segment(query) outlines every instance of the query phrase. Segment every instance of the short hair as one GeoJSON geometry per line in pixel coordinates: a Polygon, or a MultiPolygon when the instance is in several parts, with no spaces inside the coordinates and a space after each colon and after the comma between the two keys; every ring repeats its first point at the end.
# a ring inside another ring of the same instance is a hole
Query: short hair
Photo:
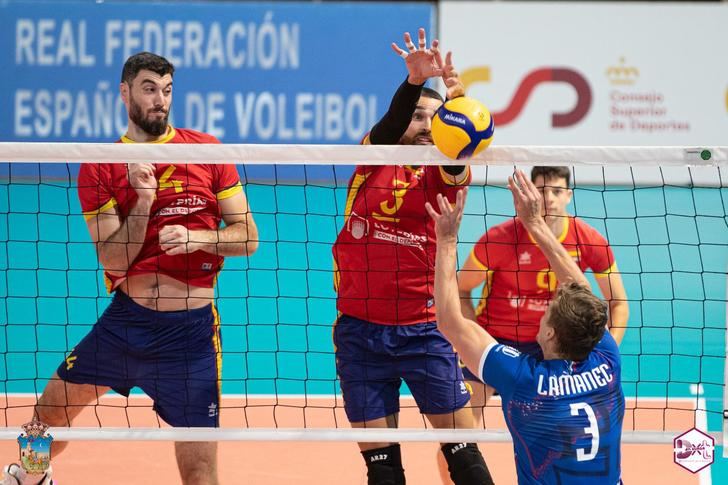
{"type": "Polygon", "coordinates": [[[421,96],[439,100],[440,102],[444,102],[444,100],[442,96],[435,90],[431,88],[427,87],[422,87],[421,94],[421,96]]]}
{"type": "Polygon", "coordinates": [[[165,58],[149,52],[140,52],[129,57],[126,61],[123,67],[121,77],[121,82],[126,82],[130,85],[141,70],[149,70],[163,76],[167,74],[174,75],[174,66],[165,58]]]}
{"type": "Polygon", "coordinates": [[[548,324],[554,329],[557,339],[557,353],[570,360],[579,361],[585,360],[593,349],[602,338],[605,331],[608,315],[606,303],[594,295],[588,287],[574,282],[560,285],[550,305],[548,324]]]}
{"type": "Polygon", "coordinates": [[[531,171],[531,181],[534,182],[538,176],[543,176],[544,182],[554,178],[561,178],[565,179],[567,188],[570,186],[570,180],[571,172],[569,168],[565,166],[534,166],[531,171]]]}

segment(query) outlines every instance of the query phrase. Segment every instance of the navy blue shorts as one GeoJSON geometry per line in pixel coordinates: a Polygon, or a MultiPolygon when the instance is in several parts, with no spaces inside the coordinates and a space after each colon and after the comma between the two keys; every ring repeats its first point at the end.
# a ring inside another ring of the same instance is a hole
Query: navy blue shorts
{"type": "Polygon", "coordinates": [[[219,384],[221,376],[221,343],[217,318],[212,305],[187,311],[158,312],[139,305],[121,291],[116,291],[112,302],[88,334],[75,347],[57,371],[60,378],[71,383],[107,386],[127,397],[132,387],[139,387],[153,400],[155,410],[166,423],[178,427],[217,427],[219,423],[219,384]]]}
{"type": "MultiPolygon", "coordinates": [[[[543,360],[543,353],[540,345],[536,342],[520,342],[504,339],[496,339],[498,343],[512,347],[516,349],[523,354],[532,356],[539,360],[543,360]]],[[[481,380],[461,362],[460,364],[462,368],[465,379],[469,381],[479,381],[481,380]]]]}
{"type": "Polygon", "coordinates": [[[342,314],[334,329],[334,342],[336,349],[336,364],[344,400],[345,411],[350,422],[361,422],[381,418],[398,412],[401,381],[406,382],[421,412],[427,414],[440,414],[451,413],[465,406],[470,398],[456,355],[451,345],[437,329],[435,323],[424,323],[412,325],[384,325],[370,323],[342,314]]]}

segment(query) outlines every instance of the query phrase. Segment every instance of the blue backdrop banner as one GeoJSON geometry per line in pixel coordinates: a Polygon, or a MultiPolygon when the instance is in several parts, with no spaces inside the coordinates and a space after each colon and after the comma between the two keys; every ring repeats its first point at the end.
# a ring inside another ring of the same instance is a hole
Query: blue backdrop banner
{"type": "Polygon", "coordinates": [[[127,56],[144,49],[164,56],[176,66],[172,120],[174,124],[211,133],[227,143],[356,143],[384,111],[393,92],[406,74],[402,61],[390,50],[389,43],[400,40],[403,32],[431,26],[434,12],[430,5],[398,4],[396,9],[387,4],[239,3],[167,3],[141,4],[118,2],[24,2],[9,0],[0,4],[0,91],[0,140],[37,141],[112,141],[126,130],[126,112],[117,93],[121,69],[127,56]]]}

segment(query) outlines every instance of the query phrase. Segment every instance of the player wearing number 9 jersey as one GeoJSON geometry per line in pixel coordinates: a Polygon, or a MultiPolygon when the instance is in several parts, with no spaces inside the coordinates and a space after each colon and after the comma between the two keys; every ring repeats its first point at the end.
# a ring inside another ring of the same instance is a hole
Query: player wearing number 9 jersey
{"type": "Polygon", "coordinates": [[[465,318],[461,311],[455,274],[456,239],[464,202],[464,192],[459,193],[454,208],[442,198],[438,199],[439,211],[428,205],[428,211],[436,223],[437,245],[435,291],[438,327],[457,349],[468,368],[477,369],[479,378],[500,392],[504,415],[513,439],[519,484],[580,484],[585,483],[615,485],[621,482],[620,452],[621,432],[625,404],[621,383],[621,363],[615,339],[606,331],[607,305],[592,294],[588,281],[569,253],[552,233],[541,215],[542,197],[535,185],[520,171],[509,181],[518,217],[541,248],[561,284],[540,322],[536,339],[543,352],[543,361],[519,352],[514,348],[500,344],[484,329],[472,320],[465,318]]]}

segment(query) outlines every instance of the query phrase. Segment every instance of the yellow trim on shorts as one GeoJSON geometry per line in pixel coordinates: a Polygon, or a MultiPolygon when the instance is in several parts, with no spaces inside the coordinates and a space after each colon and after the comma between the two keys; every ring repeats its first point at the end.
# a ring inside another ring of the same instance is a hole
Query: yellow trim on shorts
{"type": "Polygon", "coordinates": [[[90,220],[102,213],[108,211],[114,207],[118,204],[115,198],[112,198],[97,209],[91,211],[83,212],[83,215],[86,221],[90,220]]]}
{"type": "MultiPolygon", "coordinates": [[[[166,143],[173,139],[176,134],[176,130],[170,124],[168,127],[168,132],[162,139],[154,141],[148,142],[143,143],[154,143],[152,144],[166,143]]],[[[121,143],[138,143],[130,138],[128,138],[125,134],[121,138],[121,143]]]]}
{"type": "Polygon", "coordinates": [[[231,197],[241,192],[242,192],[242,187],[241,182],[238,181],[236,184],[217,193],[216,196],[218,200],[223,200],[231,197]]]}
{"type": "Polygon", "coordinates": [[[216,306],[212,303],[212,311],[214,319],[213,324],[213,338],[212,336],[213,345],[216,355],[217,384],[218,394],[218,412],[221,401],[221,392],[222,370],[222,352],[220,334],[220,318],[216,306]]]}
{"type": "Polygon", "coordinates": [[[607,277],[612,273],[616,271],[616,262],[614,262],[607,270],[600,272],[594,272],[594,277],[597,278],[602,278],[607,277]]]}

